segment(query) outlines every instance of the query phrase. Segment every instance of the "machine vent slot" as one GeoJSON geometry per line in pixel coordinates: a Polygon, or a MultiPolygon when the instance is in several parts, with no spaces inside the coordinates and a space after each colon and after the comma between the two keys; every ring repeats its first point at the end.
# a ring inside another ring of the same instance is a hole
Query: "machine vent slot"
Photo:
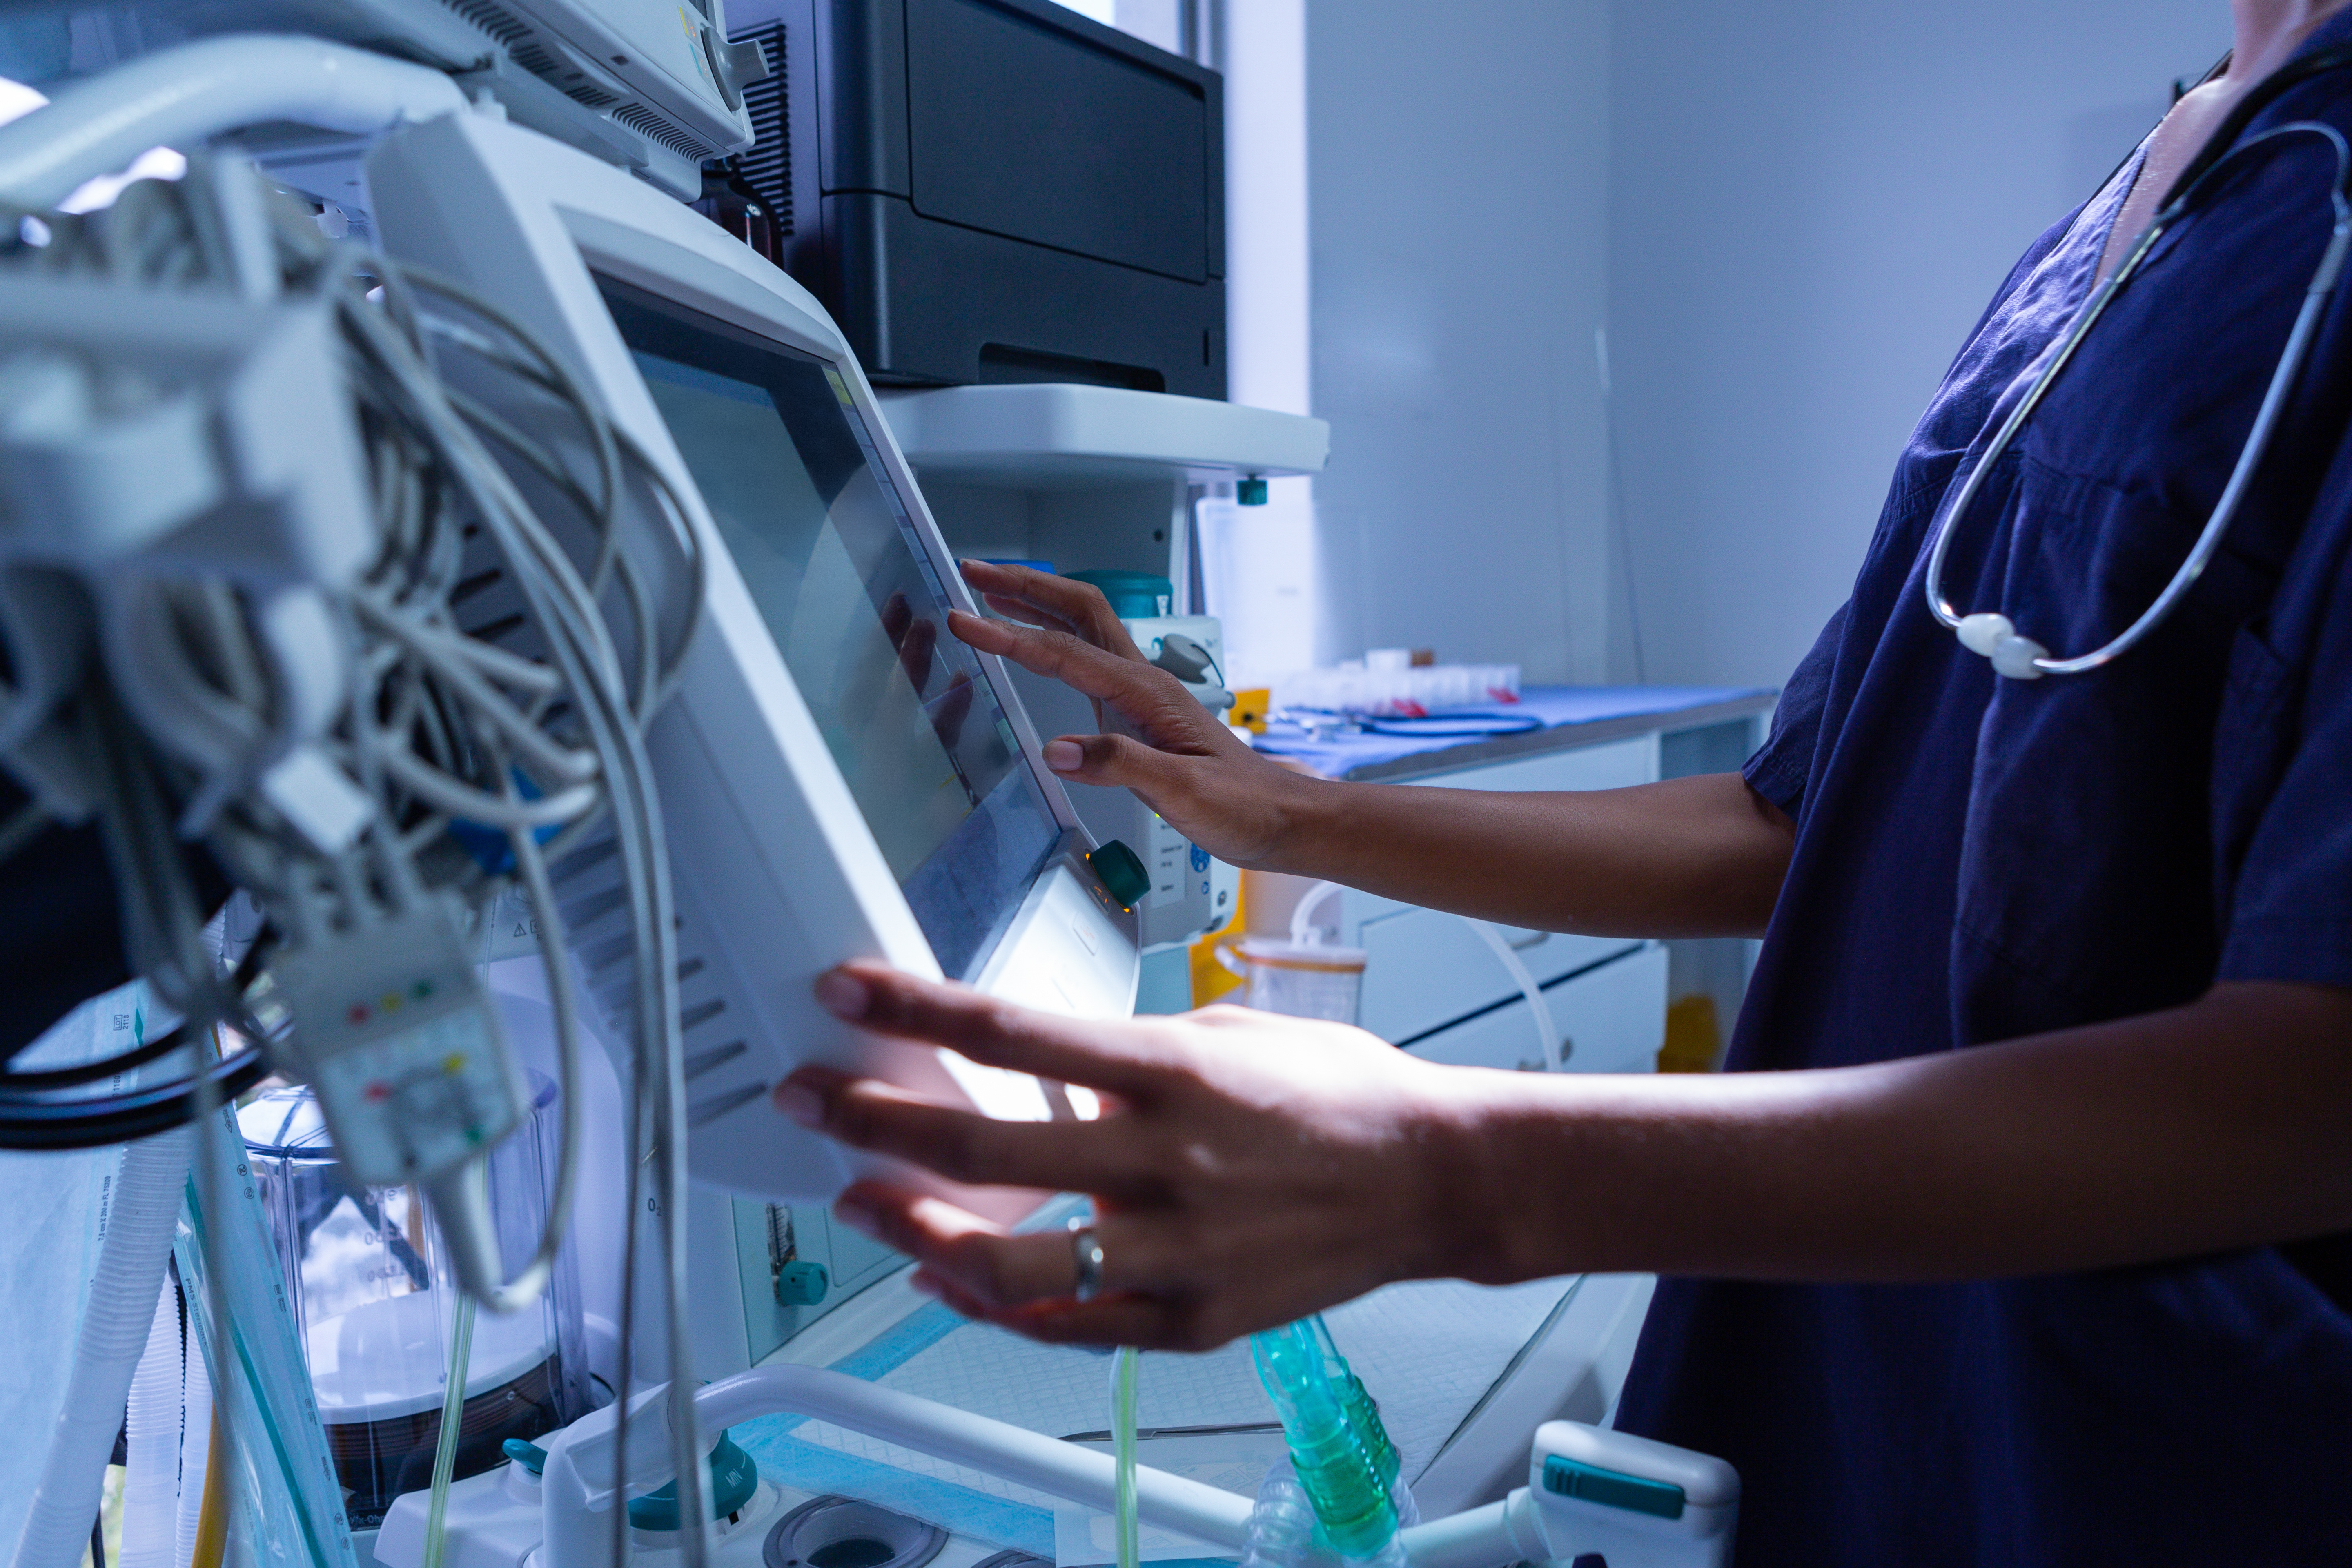
{"type": "Polygon", "coordinates": [[[721,997],[697,1004],[683,1010],[680,1020],[681,1033],[689,1032],[726,1011],[726,1001],[721,997]]]}
{"type": "Polygon", "coordinates": [[[558,898],[564,921],[574,931],[583,931],[601,918],[623,907],[628,900],[627,890],[622,888],[614,888],[574,901],[558,898]]]}
{"type": "Polygon", "coordinates": [[[509,44],[510,57],[527,70],[543,79],[551,79],[558,74],[558,64],[541,44],[535,41],[509,44]]]}
{"type": "Polygon", "coordinates": [[[481,641],[498,643],[528,625],[526,616],[519,612],[492,620],[479,626],[469,628],[469,635],[481,641]]]}
{"type": "Polygon", "coordinates": [[[746,1054],[749,1045],[741,1039],[688,1057],[682,1065],[685,1079],[690,1080],[746,1054]]]}
{"type": "Polygon", "coordinates": [[[748,183],[762,196],[779,236],[793,234],[787,65],[787,31],[782,22],[740,30],[730,37],[737,44],[756,42],[764,47],[772,74],[743,88],[744,106],[756,137],[753,146],[737,154],[737,163],[748,183]]]}
{"type": "Polygon", "coordinates": [[[620,101],[618,96],[590,85],[576,84],[564,89],[568,97],[590,108],[602,110],[620,101]]]}
{"type": "Polygon", "coordinates": [[[607,829],[602,836],[582,846],[566,858],[556,875],[559,881],[576,878],[591,868],[616,858],[619,852],[618,843],[607,829]]]}
{"type": "Polygon", "coordinates": [[[762,1082],[742,1086],[698,1103],[688,1104],[688,1120],[689,1127],[699,1127],[765,1095],[769,1086],[762,1082]]]}
{"type": "Polygon", "coordinates": [[[632,962],[636,949],[634,931],[625,931],[586,949],[581,956],[592,984],[601,984],[607,972],[615,966],[632,962]]]}
{"type": "Polygon", "coordinates": [[[630,102],[613,111],[613,119],[649,140],[698,163],[721,155],[719,150],[688,133],[667,119],[640,104],[630,102]]]}
{"type": "Polygon", "coordinates": [[[487,0],[441,0],[447,9],[510,48],[520,40],[530,37],[529,27],[500,6],[487,0]]]}

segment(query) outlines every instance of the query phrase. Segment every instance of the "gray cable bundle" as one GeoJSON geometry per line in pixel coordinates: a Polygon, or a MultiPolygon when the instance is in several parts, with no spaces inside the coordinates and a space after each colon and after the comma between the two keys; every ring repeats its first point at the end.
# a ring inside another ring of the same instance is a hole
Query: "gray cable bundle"
{"type": "MultiPolygon", "coordinates": [[[[161,524],[105,572],[0,554],[0,632],[10,652],[0,690],[0,752],[49,817],[96,815],[110,846],[132,963],[194,1027],[226,1020],[297,1064],[301,1026],[268,990],[225,984],[208,953],[185,846],[196,839],[257,899],[285,947],[358,933],[436,899],[482,912],[511,879],[540,917],[565,1109],[546,1232],[522,1274],[484,1295],[485,1306],[511,1310],[545,1287],[567,1222],[581,1156],[579,1009],[549,867],[575,852],[618,854],[634,931],[628,1316],[643,1163],[654,1163],[669,1285],[670,1358],[682,1405],[691,1387],[683,1303],[685,1120],[673,910],[667,848],[643,731],[670,693],[701,615],[703,552],[656,470],[527,329],[463,287],[321,235],[302,205],[267,190],[244,165],[195,159],[181,183],[134,183],[110,209],[80,217],[0,211],[0,277],[111,291],[126,310],[185,309],[228,299],[288,320],[317,318],[366,530],[362,550],[291,549],[308,573],[247,569],[203,521],[161,524]]],[[[0,342],[0,396],[27,387],[86,415],[86,427],[132,437],[205,401],[217,426],[229,395],[79,344],[10,353],[0,342]]],[[[671,1420],[683,1517],[701,1518],[704,1480],[689,1404],[671,1420]]],[[[210,1137],[222,1084],[193,1073],[184,1105],[210,1137]]],[[[0,485],[0,540],[16,518],[0,485]]]]}

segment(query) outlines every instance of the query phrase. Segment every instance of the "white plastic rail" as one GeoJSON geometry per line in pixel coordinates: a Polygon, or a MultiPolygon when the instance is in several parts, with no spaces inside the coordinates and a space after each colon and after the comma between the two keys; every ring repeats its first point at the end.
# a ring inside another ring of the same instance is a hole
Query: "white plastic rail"
{"type": "Polygon", "coordinates": [[[47,105],[0,128],[0,200],[32,208],[50,208],[89,178],[121,170],[147,149],[164,144],[193,152],[226,132],[266,123],[287,122],[352,134],[370,134],[464,109],[467,100],[451,79],[428,68],[317,39],[269,34],[236,34],[207,39],[150,54],[60,89],[47,105]]]}

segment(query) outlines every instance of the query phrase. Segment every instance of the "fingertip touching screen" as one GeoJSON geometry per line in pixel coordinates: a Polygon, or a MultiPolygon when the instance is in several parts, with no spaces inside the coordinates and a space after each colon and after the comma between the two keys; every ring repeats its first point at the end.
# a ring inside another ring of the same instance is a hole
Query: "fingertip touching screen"
{"type": "Polygon", "coordinates": [[[946,630],[947,592],[841,373],[827,362],[611,279],[598,279],[605,302],[802,696],[945,973],[968,979],[982,963],[1061,834],[1053,811],[1023,758],[1009,720],[972,652],[946,630]]]}

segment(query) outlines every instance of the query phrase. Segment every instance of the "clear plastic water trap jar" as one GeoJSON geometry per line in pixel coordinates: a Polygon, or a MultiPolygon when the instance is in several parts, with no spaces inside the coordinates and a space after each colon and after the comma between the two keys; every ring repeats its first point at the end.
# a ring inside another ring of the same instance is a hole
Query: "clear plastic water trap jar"
{"type": "Polygon", "coordinates": [[[1232,946],[1214,949],[1218,962],[1246,981],[1243,1002],[1251,1008],[1282,1015],[1353,1024],[1358,1020],[1367,953],[1363,949],[1252,936],[1232,946]]]}
{"type": "MultiPolygon", "coordinates": [[[[311,1091],[289,1087],[263,1093],[238,1112],[250,1163],[272,1225],[331,1451],[353,1530],[374,1529],[396,1496],[428,1487],[459,1293],[421,1188],[352,1187],[337,1161],[311,1091]]],[[[462,1479],[503,1462],[505,1439],[538,1437],[587,1412],[587,1368],[575,1272],[567,1258],[540,1301],[511,1314],[477,1312],[455,1473],[462,1479]]],[[[527,1123],[491,1152],[488,1184],[502,1253],[510,1274],[530,1259],[540,1237],[552,1180],[554,1084],[533,1073],[534,1110],[527,1123]]]]}

